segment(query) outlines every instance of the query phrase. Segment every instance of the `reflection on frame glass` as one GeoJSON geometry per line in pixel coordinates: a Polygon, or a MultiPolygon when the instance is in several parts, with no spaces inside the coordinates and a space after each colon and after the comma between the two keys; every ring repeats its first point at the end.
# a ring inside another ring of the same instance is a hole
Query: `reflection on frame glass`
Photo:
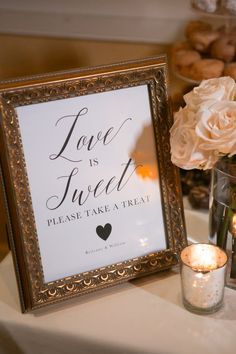
{"type": "Polygon", "coordinates": [[[9,223],[12,227],[11,242],[17,273],[23,311],[31,310],[52,303],[152,272],[168,268],[177,263],[178,254],[186,244],[180,188],[177,170],[170,162],[169,143],[169,128],[172,120],[169,114],[166,81],[166,65],[164,56],[135,62],[61,73],[2,84],[1,97],[2,124],[1,129],[1,166],[9,212],[9,223]]]}

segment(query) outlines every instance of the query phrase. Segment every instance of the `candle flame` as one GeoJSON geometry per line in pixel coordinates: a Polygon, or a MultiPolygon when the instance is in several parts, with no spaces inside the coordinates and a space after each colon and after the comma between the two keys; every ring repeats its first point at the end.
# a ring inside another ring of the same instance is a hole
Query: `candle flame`
{"type": "Polygon", "coordinates": [[[217,260],[216,253],[207,247],[198,247],[194,249],[193,249],[191,253],[191,265],[193,269],[200,271],[209,271],[217,268],[217,260]]]}
{"type": "Polygon", "coordinates": [[[181,258],[184,264],[188,265],[190,267],[195,271],[203,273],[207,273],[224,265],[227,261],[227,256],[224,251],[217,247],[209,244],[192,244],[184,249],[181,254],[181,258]]]}
{"type": "Polygon", "coordinates": [[[236,213],[234,213],[233,217],[232,217],[230,230],[234,238],[235,236],[236,238],[236,213]]]}

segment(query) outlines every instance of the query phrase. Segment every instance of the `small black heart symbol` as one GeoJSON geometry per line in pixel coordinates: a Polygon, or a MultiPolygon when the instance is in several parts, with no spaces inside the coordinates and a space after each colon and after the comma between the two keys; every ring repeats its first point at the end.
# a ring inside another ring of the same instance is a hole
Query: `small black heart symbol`
{"type": "Polygon", "coordinates": [[[105,241],[107,240],[111,233],[112,229],[112,227],[110,223],[107,223],[104,227],[100,225],[97,226],[96,231],[97,235],[102,239],[105,241]]]}

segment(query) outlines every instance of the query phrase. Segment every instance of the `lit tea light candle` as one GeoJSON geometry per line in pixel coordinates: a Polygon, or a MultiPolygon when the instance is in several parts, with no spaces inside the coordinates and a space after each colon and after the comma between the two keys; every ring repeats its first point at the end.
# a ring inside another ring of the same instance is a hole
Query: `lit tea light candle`
{"type": "Polygon", "coordinates": [[[232,278],[234,283],[235,279],[236,279],[236,213],[234,213],[232,217],[230,228],[231,236],[232,234],[232,247],[230,261],[230,277],[229,286],[232,278]]]}
{"type": "Polygon", "coordinates": [[[192,244],[181,251],[181,278],[183,301],[185,307],[192,312],[201,313],[210,313],[214,312],[220,308],[223,302],[227,256],[223,250],[216,246],[208,244],[192,244]]]}
{"type": "Polygon", "coordinates": [[[236,234],[236,213],[234,213],[232,217],[230,228],[230,231],[235,238],[236,234]]]}

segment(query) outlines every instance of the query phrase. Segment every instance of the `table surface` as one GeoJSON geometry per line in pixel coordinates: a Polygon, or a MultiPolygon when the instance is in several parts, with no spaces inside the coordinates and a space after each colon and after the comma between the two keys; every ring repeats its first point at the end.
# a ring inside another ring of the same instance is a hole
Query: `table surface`
{"type": "MultiPolygon", "coordinates": [[[[216,354],[235,354],[236,314],[236,292],[226,287],[224,305],[216,314],[202,316],[193,314],[184,309],[181,299],[180,278],[178,268],[133,280],[123,284],[43,309],[34,313],[26,314],[21,313],[11,254],[8,254],[0,264],[0,354],[42,353],[47,354],[62,353],[91,354],[117,354],[148,353],[173,354],[193,354],[197,353],[216,354]]],[[[207,234],[207,214],[185,210],[188,235],[190,240],[204,242],[207,234]]]]}

